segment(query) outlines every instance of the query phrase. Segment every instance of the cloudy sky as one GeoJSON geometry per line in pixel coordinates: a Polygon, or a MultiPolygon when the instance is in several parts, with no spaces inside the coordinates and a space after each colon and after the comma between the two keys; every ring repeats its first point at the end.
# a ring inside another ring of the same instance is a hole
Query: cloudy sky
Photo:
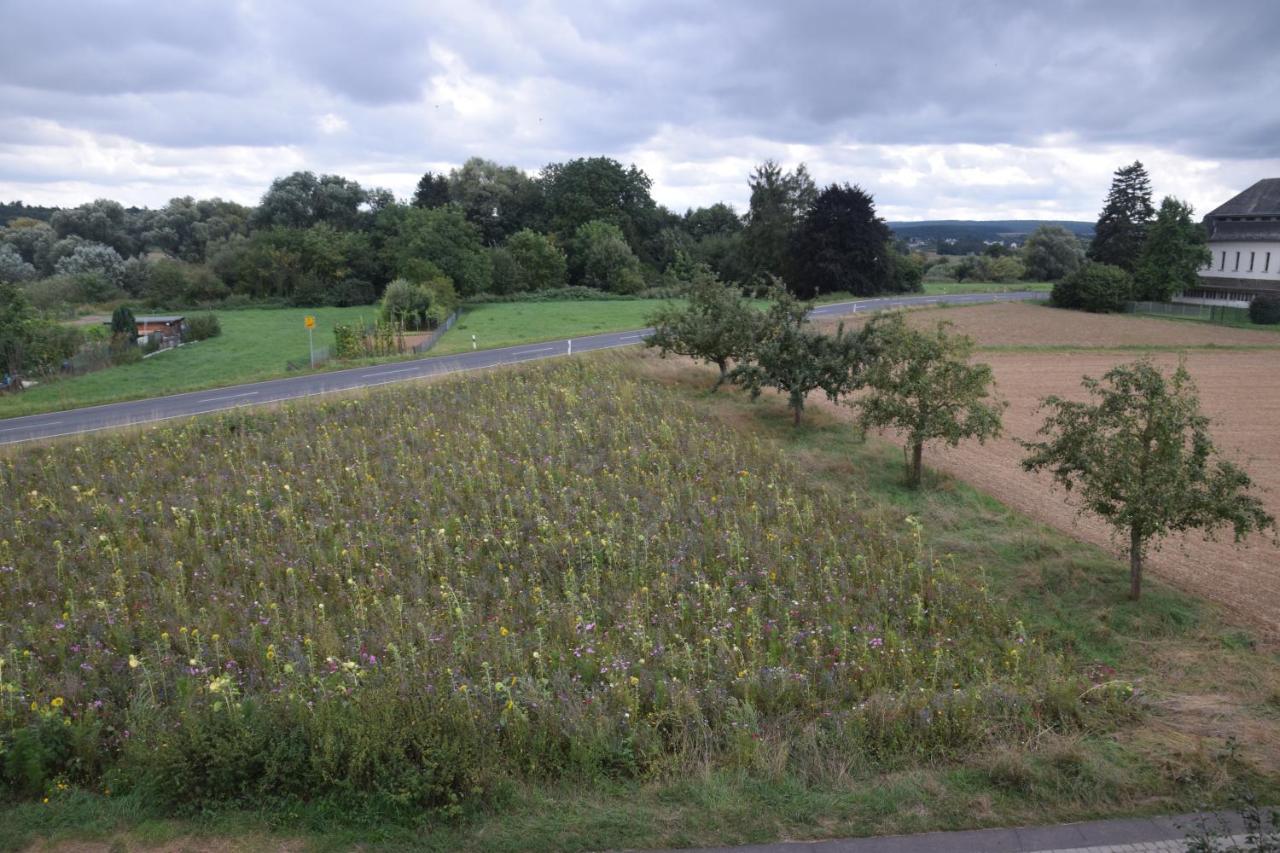
{"type": "Polygon", "coordinates": [[[534,172],[550,161],[601,154],[639,165],[653,178],[655,199],[677,210],[725,199],[744,209],[747,173],[764,158],[807,163],[819,182],[851,181],[870,190],[889,219],[968,218],[1096,218],[1114,168],[1140,158],[1149,167],[1157,195],[1176,194],[1205,212],[1259,178],[1280,176],[1280,5],[1274,0],[966,2],[776,2],[447,2],[397,3],[314,0],[0,1],[0,199],[66,205],[106,196],[131,204],[158,205],[178,195],[221,196],[253,204],[273,177],[300,169],[337,173],[408,196],[422,171],[447,169],[476,154],[534,172]]]}

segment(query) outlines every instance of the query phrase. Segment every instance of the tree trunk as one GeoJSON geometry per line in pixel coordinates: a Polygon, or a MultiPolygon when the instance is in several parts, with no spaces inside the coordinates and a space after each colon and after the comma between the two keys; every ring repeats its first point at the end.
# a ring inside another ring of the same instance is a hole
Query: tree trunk
{"type": "Polygon", "coordinates": [[[801,421],[802,409],[800,406],[793,406],[793,411],[794,415],[793,422],[793,426],[796,427],[800,426],[801,421]]]}
{"type": "Polygon", "coordinates": [[[923,442],[918,442],[912,445],[912,458],[908,474],[908,485],[913,488],[919,488],[922,481],[922,460],[923,442]]]}
{"type": "Polygon", "coordinates": [[[1131,585],[1129,599],[1137,602],[1140,598],[1142,570],[1143,566],[1143,542],[1137,527],[1131,526],[1130,537],[1130,575],[1131,585]]]}
{"type": "Polygon", "coordinates": [[[717,391],[726,380],[728,369],[728,363],[727,359],[721,359],[716,362],[719,369],[719,376],[711,390],[713,393],[717,391]]]}

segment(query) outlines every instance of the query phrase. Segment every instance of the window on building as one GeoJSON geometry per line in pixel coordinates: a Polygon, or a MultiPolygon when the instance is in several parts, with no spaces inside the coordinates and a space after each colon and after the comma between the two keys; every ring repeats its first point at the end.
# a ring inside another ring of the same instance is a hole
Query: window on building
{"type": "Polygon", "coordinates": [[[1234,271],[1238,272],[1240,267],[1241,254],[1240,250],[1235,253],[1235,258],[1233,270],[1234,271]]]}
{"type": "Polygon", "coordinates": [[[1256,252],[1251,251],[1250,255],[1249,266],[1249,272],[1252,272],[1254,269],[1256,252]]]}
{"type": "Polygon", "coordinates": [[[1220,271],[1225,271],[1226,251],[1225,250],[1221,252],[1220,268],[1219,266],[1220,271]]]}
{"type": "Polygon", "coordinates": [[[1265,254],[1264,272],[1269,272],[1271,254],[1268,250],[1265,254]]]}

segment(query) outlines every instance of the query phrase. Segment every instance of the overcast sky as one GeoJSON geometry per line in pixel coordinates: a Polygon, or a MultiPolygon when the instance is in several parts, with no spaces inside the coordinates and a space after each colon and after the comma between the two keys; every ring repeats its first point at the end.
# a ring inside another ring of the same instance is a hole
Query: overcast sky
{"type": "Polygon", "coordinates": [[[0,199],[69,206],[101,196],[152,207],[178,195],[214,196],[255,203],[273,177],[301,169],[340,174],[408,196],[424,170],[447,170],[475,154],[535,172],[547,162],[605,154],[647,170],[656,200],[677,210],[723,200],[745,209],[747,173],[762,159],[807,163],[819,183],[853,181],[872,192],[887,219],[1096,218],[1115,168],[1139,158],[1149,167],[1157,195],[1178,194],[1203,213],[1261,177],[1280,177],[1280,2],[1272,0],[1054,2],[800,2],[480,2],[385,3],[374,0],[168,0],[164,2],[0,0],[0,199]]]}

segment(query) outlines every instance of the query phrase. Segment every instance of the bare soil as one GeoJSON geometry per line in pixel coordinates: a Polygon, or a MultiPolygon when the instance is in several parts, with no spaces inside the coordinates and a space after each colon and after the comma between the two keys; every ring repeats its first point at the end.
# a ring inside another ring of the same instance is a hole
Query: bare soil
{"type": "MultiPolygon", "coordinates": [[[[909,322],[915,327],[930,327],[940,320],[952,322],[954,332],[971,336],[980,348],[1003,347],[1076,347],[1080,348],[1131,347],[1280,346],[1280,333],[1272,329],[1249,329],[1127,315],[1098,315],[1022,303],[1002,303],[993,305],[916,310],[908,312],[909,322]]],[[[813,324],[816,329],[832,332],[841,321],[824,319],[813,324]]],[[[845,328],[859,328],[869,315],[844,318],[845,328]]]]}
{"type": "MultiPolygon", "coordinates": [[[[1210,324],[1121,315],[1097,315],[1020,303],[1003,304],[911,311],[907,319],[915,327],[930,327],[941,319],[952,323],[956,332],[972,336],[979,349],[978,359],[993,365],[999,395],[1011,403],[1004,416],[1005,436],[982,445],[969,441],[956,448],[926,446],[925,463],[972,484],[1023,513],[1078,538],[1106,547],[1127,563],[1127,543],[1115,540],[1109,527],[1094,517],[1078,515],[1069,495],[1052,487],[1050,476],[1028,474],[1019,467],[1025,452],[1017,440],[1033,440],[1044,416],[1036,411],[1041,398],[1050,395],[1082,400],[1081,377],[1099,377],[1112,366],[1147,356],[1168,371],[1183,357],[1198,386],[1203,410],[1212,418],[1211,431],[1221,451],[1251,475],[1268,512],[1280,518],[1280,334],[1270,329],[1241,329],[1210,324]]],[[[1227,529],[1218,541],[1206,541],[1198,532],[1170,538],[1149,555],[1148,570],[1182,588],[1224,605],[1259,632],[1259,638],[1270,645],[1280,641],[1280,548],[1271,534],[1254,536],[1237,546],[1227,529]]],[[[807,404],[852,420],[852,411],[814,394],[807,404]]],[[[838,322],[823,319],[814,328],[833,331],[838,322]]],[[[866,318],[847,318],[846,328],[858,327],[866,318]]]]}

